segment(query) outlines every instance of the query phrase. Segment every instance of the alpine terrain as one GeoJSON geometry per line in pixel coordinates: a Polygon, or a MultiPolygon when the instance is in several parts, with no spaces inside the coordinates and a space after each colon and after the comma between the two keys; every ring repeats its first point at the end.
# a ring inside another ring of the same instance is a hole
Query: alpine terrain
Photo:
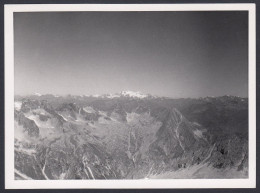
{"type": "Polygon", "coordinates": [[[46,180],[85,179],[89,180],[102,179],[162,179],[183,178],[187,179],[194,178],[248,178],[248,99],[234,96],[209,97],[192,99],[188,98],[175,99],[143,94],[139,92],[125,91],[117,94],[112,94],[88,96],[72,96],[42,95],[38,93],[28,96],[15,96],[14,116],[15,142],[15,180],[46,180]]]}

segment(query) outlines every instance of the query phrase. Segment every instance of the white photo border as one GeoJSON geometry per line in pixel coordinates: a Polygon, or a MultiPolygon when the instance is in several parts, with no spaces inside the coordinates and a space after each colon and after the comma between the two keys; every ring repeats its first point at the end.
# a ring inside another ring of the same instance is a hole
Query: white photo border
{"type": "Polygon", "coordinates": [[[93,189],[151,189],[174,188],[256,188],[256,21],[255,4],[251,3],[236,4],[234,3],[228,3],[226,4],[29,4],[5,5],[4,8],[5,58],[5,188],[8,189],[93,189]],[[61,12],[93,11],[248,11],[249,22],[248,23],[249,32],[248,45],[248,65],[249,103],[249,154],[249,177],[246,179],[171,179],[137,180],[15,180],[14,177],[14,40],[13,17],[14,12],[61,12]]]}

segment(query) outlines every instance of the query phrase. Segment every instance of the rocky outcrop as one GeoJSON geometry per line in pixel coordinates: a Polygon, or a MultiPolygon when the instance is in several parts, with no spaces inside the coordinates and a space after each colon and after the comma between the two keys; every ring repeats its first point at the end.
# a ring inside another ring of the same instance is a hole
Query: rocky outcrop
{"type": "Polygon", "coordinates": [[[38,127],[33,120],[31,120],[24,116],[24,114],[19,112],[15,111],[15,115],[14,116],[15,120],[17,120],[18,124],[23,126],[24,130],[24,132],[25,132],[31,137],[39,137],[39,129],[38,127]]]}

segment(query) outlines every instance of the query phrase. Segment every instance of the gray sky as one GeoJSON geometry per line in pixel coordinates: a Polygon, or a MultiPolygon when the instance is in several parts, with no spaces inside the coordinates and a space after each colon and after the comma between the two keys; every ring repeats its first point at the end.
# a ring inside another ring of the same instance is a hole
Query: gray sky
{"type": "Polygon", "coordinates": [[[15,94],[27,95],[37,92],[44,94],[50,93],[55,94],[92,94],[115,93],[125,90],[130,90],[162,96],[179,97],[190,97],[232,95],[247,96],[248,85],[248,17],[247,12],[220,12],[74,12],[60,13],[56,12],[50,13],[14,13],[15,79],[15,94]]]}

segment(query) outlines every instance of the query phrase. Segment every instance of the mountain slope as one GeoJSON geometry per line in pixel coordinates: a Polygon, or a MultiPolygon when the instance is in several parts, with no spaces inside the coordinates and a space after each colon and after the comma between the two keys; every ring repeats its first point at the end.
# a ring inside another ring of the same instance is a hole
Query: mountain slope
{"type": "Polygon", "coordinates": [[[235,97],[227,97],[192,99],[173,99],[148,96],[142,97],[133,96],[128,93],[124,93],[118,97],[105,96],[101,97],[74,96],[60,97],[52,95],[37,95],[15,98],[15,173],[16,179],[132,179],[157,178],[211,178],[215,176],[219,178],[242,178],[247,177],[248,163],[247,114],[247,99],[235,97]],[[232,172],[230,176],[227,171],[232,172]]]}

